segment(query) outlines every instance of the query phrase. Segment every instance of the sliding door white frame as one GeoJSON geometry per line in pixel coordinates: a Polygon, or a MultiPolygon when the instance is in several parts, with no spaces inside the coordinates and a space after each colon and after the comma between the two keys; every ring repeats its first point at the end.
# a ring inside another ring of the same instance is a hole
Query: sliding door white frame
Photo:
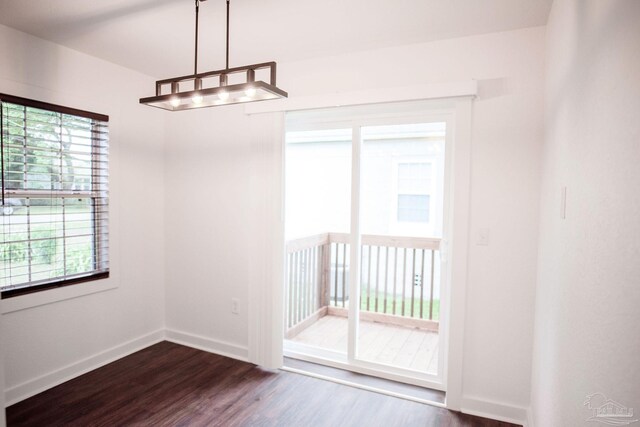
{"type": "Polygon", "coordinates": [[[355,357],[357,353],[359,330],[360,298],[360,259],[361,244],[360,221],[361,223],[360,210],[361,158],[362,140],[361,127],[358,123],[354,123],[352,129],[352,153],[351,206],[350,249],[350,259],[351,265],[349,271],[350,275],[349,284],[350,299],[355,297],[355,301],[350,301],[348,311],[348,339],[347,356],[349,364],[353,365],[357,364],[355,357]]]}
{"type": "Polygon", "coordinates": [[[447,364],[445,375],[447,386],[446,407],[453,410],[460,410],[463,390],[462,386],[463,380],[464,359],[463,355],[464,339],[468,258],[470,210],[471,164],[472,107],[473,97],[457,98],[453,106],[454,115],[453,138],[450,173],[450,198],[448,202],[448,213],[450,236],[446,253],[451,257],[446,264],[450,285],[448,290],[450,303],[449,312],[446,318],[449,333],[446,338],[447,364]]]}
{"type": "MultiPolygon", "coordinates": [[[[446,204],[450,214],[448,249],[449,257],[444,274],[449,277],[449,313],[443,313],[443,322],[447,323],[448,333],[444,338],[445,357],[446,362],[443,380],[447,385],[446,407],[459,411],[462,394],[464,326],[466,301],[467,259],[469,240],[469,206],[470,184],[472,107],[473,94],[466,96],[437,101],[441,105],[445,103],[454,116],[452,135],[450,197],[446,204]]],[[[266,213],[272,216],[265,221],[266,226],[277,224],[271,236],[278,242],[266,241],[264,245],[266,262],[277,266],[266,279],[262,275],[262,292],[255,287],[250,290],[249,315],[249,359],[254,363],[273,368],[281,366],[283,354],[282,334],[277,338],[274,331],[282,332],[283,328],[284,308],[283,298],[284,268],[284,252],[283,205],[284,183],[282,176],[284,169],[284,128],[282,115],[276,113],[274,132],[267,143],[279,145],[268,150],[267,175],[276,177],[272,183],[277,206],[272,213],[268,208],[266,213]]],[[[358,255],[359,241],[351,244],[351,256],[358,255]]],[[[356,276],[351,272],[351,284],[359,283],[356,276]]],[[[366,373],[367,367],[357,366],[355,370],[366,373]]],[[[356,355],[354,342],[349,352],[356,355]]],[[[352,228],[352,235],[360,235],[352,228]]],[[[349,308],[357,314],[358,308],[349,308]]],[[[353,325],[354,333],[358,325],[353,325]]]]}
{"type": "MultiPolygon", "coordinates": [[[[285,355],[342,368],[351,369],[357,368],[358,372],[375,375],[399,381],[446,391],[446,347],[447,325],[446,316],[448,312],[448,278],[446,265],[441,265],[441,291],[440,306],[441,318],[439,332],[441,345],[438,346],[438,367],[436,373],[422,372],[388,364],[381,364],[358,357],[360,309],[360,285],[361,217],[360,207],[362,146],[363,142],[361,132],[363,128],[379,126],[388,126],[424,123],[445,123],[445,152],[444,213],[446,219],[450,185],[450,173],[454,112],[439,103],[427,105],[423,103],[378,105],[335,111],[322,111],[303,114],[299,120],[288,120],[287,131],[310,131],[334,129],[351,129],[351,171],[350,264],[349,293],[352,297],[349,305],[347,354],[289,341],[284,344],[285,355]]],[[[444,228],[443,242],[447,241],[449,233],[446,222],[444,228]]],[[[447,258],[442,252],[440,257],[444,262],[447,258]]],[[[447,246],[444,242],[442,246],[445,251],[447,246]]]]}

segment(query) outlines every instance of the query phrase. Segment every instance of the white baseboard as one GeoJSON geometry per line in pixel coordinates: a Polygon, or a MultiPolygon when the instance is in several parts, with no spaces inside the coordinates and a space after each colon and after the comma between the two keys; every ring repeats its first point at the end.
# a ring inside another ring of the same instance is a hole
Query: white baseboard
{"type": "Polygon", "coordinates": [[[193,334],[170,329],[165,329],[165,339],[168,341],[216,354],[247,362],[248,362],[248,348],[240,345],[212,339],[193,334]]]}
{"type": "Polygon", "coordinates": [[[9,388],[5,390],[5,406],[9,406],[83,374],[105,365],[154,344],[163,341],[165,336],[164,330],[161,329],[116,346],[83,359],[51,372],[9,388]]]}
{"type": "Polygon", "coordinates": [[[462,398],[461,407],[461,412],[471,415],[488,418],[520,425],[526,425],[527,419],[527,409],[523,407],[515,406],[497,402],[485,400],[475,397],[470,397],[466,396],[462,398]]]}
{"type": "Polygon", "coordinates": [[[5,406],[7,407],[93,370],[164,340],[243,361],[248,361],[248,349],[235,344],[214,340],[200,336],[174,330],[161,329],[116,346],[51,372],[9,388],[5,390],[5,406]]]}
{"type": "Polygon", "coordinates": [[[530,408],[529,406],[526,410],[527,419],[525,427],[534,427],[533,414],[531,406],[530,408]]]}

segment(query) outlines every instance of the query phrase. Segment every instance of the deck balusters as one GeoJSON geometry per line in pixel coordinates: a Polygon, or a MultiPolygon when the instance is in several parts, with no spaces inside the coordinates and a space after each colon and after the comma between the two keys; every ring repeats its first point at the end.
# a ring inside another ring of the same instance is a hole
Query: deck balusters
{"type": "MultiPolygon", "coordinates": [[[[420,286],[420,317],[421,319],[425,316],[423,316],[424,308],[424,287],[425,279],[424,281],[425,273],[425,251],[423,248],[421,251],[422,256],[421,257],[421,263],[420,286]]],[[[431,300],[430,303],[431,305],[431,300]]]]}
{"type": "Polygon", "coordinates": [[[398,247],[395,247],[394,264],[393,288],[393,295],[394,297],[392,301],[392,314],[395,315],[396,313],[396,300],[395,295],[397,295],[397,277],[398,251],[398,247]]]}
{"type": "Polygon", "coordinates": [[[435,250],[431,250],[431,273],[430,288],[429,311],[429,320],[433,320],[433,304],[434,288],[435,256],[435,250]]]}
{"type": "Polygon", "coordinates": [[[414,317],[414,310],[415,290],[415,281],[416,273],[415,275],[416,270],[415,266],[416,260],[416,252],[415,248],[413,249],[412,250],[412,272],[410,285],[411,287],[411,307],[410,309],[411,317],[414,317]]]}
{"type": "Polygon", "coordinates": [[[342,306],[344,309],[345,305],[345,299],[347,287],[347,277],[346,273],[347,259],[347,244],[343,242],[343,254],[342,275],[342,306]]]}
{"type": "Polygon", "coordinates": [[[379,294],[379,290],[380,264],[380,246],[377,246],[376,257],[376,274],[375,295],[375,312],[378,312],[378,302],[380,298],[379,294]]]}
{"type": "Polygon", "coordinates": [[[372,286],[371,281],[372,272],[371,271],[372,265],[371,261],[372,255],[372,247],[370,244],[368,247],[368,265],[367,272],[368,270],[367,285],[367,294],[366,311],[370,311],[371,290],[372,286]]]}
{"type": "MultiPolygon", "coordinates": [[[[361,312],[401,318],[412,318],[422,322],[438,322],[437,312],[434,308],[436,256],[440,243],[440,239],[413,238],[363,235],[361,251],[361,284],[360,288],[361,312]],[[425,290],[429,274],[429,289],[425,290]],[[411,289],[407,290],[408,282],[411,289]]],[[[350,262],[348,258],[349,235],[341,233],[327,233],[287,242],[285,291],[287,304],[285,315],[287,332],[303,327],[328,313],[327,309],[340,310],[344,316],[349,305],[348,272],[350,262]]]]}
{"type": "Polygon", "coordinates": [[[407,277],[406,279],[407,263],[407,248],[403,248],[403,266],[402,287],[402,300],[401,304],[402,310],[402,316],[405,316],[405,312],[406,290],[406,285],[407,277]]]}
{"type": "Polygon", "coordinates": [[[332,246],[335,248],[335,262],[333,265],[335,271],[334,288],[334,305],[337,306],[338,304],[338,285],[339,287],[338,278],[339,271],[338,268],[339,263],[338,261],[339,253],[338,248],[339,246],[337,242],[336,244],[332,246]]]}
{"type": "Polygon", "coordinates": [[[385,252],[385,267],[384,272],[385,270],[384,279],[384,296],[383,309],[383,313],[387,313],[387,303],[388,287],[388,283],[389,261],[389,249],[390,249],[387,245],[385,252]]]}

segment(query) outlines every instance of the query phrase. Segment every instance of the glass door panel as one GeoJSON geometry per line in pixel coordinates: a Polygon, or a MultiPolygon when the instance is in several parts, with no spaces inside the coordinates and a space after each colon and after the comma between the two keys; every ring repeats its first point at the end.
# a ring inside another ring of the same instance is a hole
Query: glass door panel
{"type": "Polygon", "coordinates": [[[352,129],[324,129],[286,132],[285,204],[286,272],[285,348],[291,351],[342,361],[347,361],[350,251],[351,180],[352,160],[352,129]]]}
{"type": "Polygon", "coordinates": [[[439,249],[443,231],[445,148],[446,122],[435,122],[361,127],[362,140],[360,167],[360,219],[361,241],[359,331],[357,339],[357,360],[399,369],[437,375],[439,347],[440,257],[439,249]]]}

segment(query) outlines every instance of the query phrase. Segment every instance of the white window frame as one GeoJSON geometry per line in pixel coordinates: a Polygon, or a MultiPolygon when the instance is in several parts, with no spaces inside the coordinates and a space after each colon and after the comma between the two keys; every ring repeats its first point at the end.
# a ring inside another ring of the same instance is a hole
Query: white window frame
{"type": "Polygon", "coordinates": [[[433,160],[428,156],[413,157],[405,156],[394,158],[392,166],[392,185],[393,191],[390,195],[390,202],[391,207],[389,222],[391,225],[391,233],[403,235],[410,230],[417,230],[420,235],[425,235],[434,222],[433,211],[433,198],[435,190],[435,166],[433,160]],[[426,164],[430,164],[431,170],[430,184],[429,193],[413,192],[399,192],[399,173],[400,165],[407,164],[426,164]],[[429,205],[429,220],[426,222],[404,222],[398,221],[398,197],[401,195],[426,195],[430,196],[429,205]]]}
{"type": "MultiPolygon", "coordinates": [[[[64,286],[26,294],[0,300],[0,314],[6,314],[76,298],[119,288],[119,281],[117,269],[114,271],[113,267],[115,263],[112,254],[117,251],[114,249],[117,244],[112,237],[114,228],[115,218],[112,214],[112,208],[110,204],[107,206],[108,212],[105,214],[110,217],[109,225],[110,233],[110,251],[109,261],[110,265],[108,277],[74,284],[69,286],[64,286]]],[[[38,102],[45,103],[50,102],[58,108],[59,104],[56,100],[47,101],[46,96],[42,96],[43,100],[38,102]]],[[[16,197],[26,191],[7,191],[6,193],[16,197]]],[[[15,97],[20,99],[21,95],[26,100],[34,94],[27,94],[26,98],[18,92],[15,97]]],[[[109,182],[110,187],[109,191],[113,191],[113,184],[109,182]]],[[[93,194],[90,192],[79,192],[82,193],[93,194]]],[[[111,163],[109,163],[109,169],[111,169],[111,163]]],[[[67,104],[74,104],[74,102],[70,102],[67,104]]]]}

